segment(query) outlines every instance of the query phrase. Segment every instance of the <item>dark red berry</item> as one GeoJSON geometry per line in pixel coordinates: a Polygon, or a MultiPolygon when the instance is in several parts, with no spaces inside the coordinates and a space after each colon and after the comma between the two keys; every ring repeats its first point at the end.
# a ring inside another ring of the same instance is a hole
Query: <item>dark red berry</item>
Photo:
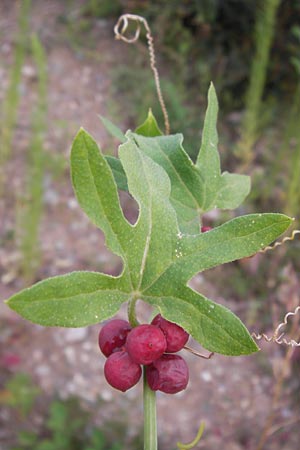
{"type": "Polygon", "coordinates": [[[100,331],[99,336],[99,346],[102,352],[106,357],[110,356],[113,352],[120,351],[124,347],[126,340],[127,336],[131,329],[129,322],[119,319],[115,319],[108,322],[104,325],[100,331]]]}
{"type": "Polygon", "coordinates": [[[141,376],[142,372],[140,365],[133,362],[127,352],[123,350],[118,352],[112,353],[107,359],[104,366],[104,374],[107,381],[114,388],[124,392],[134,386],[139,380],[141,376]]]}
{"type": "Polygon", "coordinates": [[[211,228],[213,227],[207,226],[202,226],[201,228],[201,232],[207,232],[213,229],[211,228]]]}
{"type": "Polygon", "coordinates": [[[166,343],[166,339],[162,331],[156,326],[147,324],[143,324],[136,327],[131,330],[127,337],[126,348],[132,360],[139,364],[147,365],[151,363],[160,357],[166,350],[167,345],[166,343]]]}
{"type": "Polygon", "coordinates": [[[189,380],[189,374],[188,367],[184,359],[178,355],[164,354],[163,356],[155,361],[146,368],[146,373],[147,381],[151,389],[155,391],[159,390],[165,393],[172,394],[178,393],[186,388],[189,380]]]}
{"type": "Polygon", "coordinates": [[[166,352],[170,352],[172,353],[180,351],[184,346],[188,340],[189,334],[180,326],[165,319],[159,314],[152,320],[152,324],[159,327],[165,335],[167,344],[166,352]]]}

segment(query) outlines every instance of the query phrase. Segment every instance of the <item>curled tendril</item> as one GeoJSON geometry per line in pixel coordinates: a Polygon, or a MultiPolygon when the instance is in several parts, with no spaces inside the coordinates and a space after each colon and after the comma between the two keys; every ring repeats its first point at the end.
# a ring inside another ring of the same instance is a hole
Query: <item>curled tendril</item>
{"type": "Polygon", "coordinates": [[[190,450],[195,447],[200,440],[203,434],[205,427],[205,423],[202,421],[198,430],[197,434],[195,438],[192,442],[188,444],[184,444],[180,442],[177,442],[177,446],[179,450],[190,450]]]}
{"type": "Polygon", "coordinates": [[[204,359],[211,359],[214,354],[214,352],[209,353],[208,355],[204,355],[198,352],[190,347],[186,346],[183,347],[183,348],[191,353],[196,356],[200,357],[204,359]]]}
{"type": "Polygon", "coordinates": [[[292,233],[292,235],[284,238],[282,241],[275,242],[272,246],[268,246],[260,250],[259,253],[264,253],[270,250],[272,250],[276,248],[277,247],[282,245],[288,241],[290,241],[294,240],[296,235],[299,234],[300,234],[300,230],[294,230],[292,233]]]}
{"type": "Polygon", "coordinates": [[[149,25],[147,21],[144,17],[138,15],[130,14],[122,14],[119,18],[114,28],[115,38],[123,41],[130,44],[135,43],[139,38],[141,30],[141,24],[143,25],[146,31],[146,35],[148,47],[150,61],[150,65],[153,72],[158,98],[164,117],[165,131],[166,135],[170,134],[170,127],[168,113],[166,108],[164,99],[162,93],[160,84],[160,80],[158,70],[156,66],[156,60],[153,39],[149,25]],[[125,36],[126,31],[128,27],[129,19],[137,23],[137,27],[134,36],[129,38],[125,36]]]}
{"type": "MultiPolygon", "coordinates": [[[[139,16],[131,14],[125,14],[121,16],[120,16],[114,28],[115,38],[119,40],[122,40],[127,43],[135,43],[139,38],[140,32],[141,30],[139,21],[140,22],[145,22],[147,21],[143,18],[139,16]],[[136,31],[134,37],[130,38],[125,37],[125,33],[128,27],[128,18],[137,22],[137,26],[136,31]]],[[[145,25],[146,29],[148,28],[145,25]]]]}
{"type": "Polygon", "coordinates": [[[280,333],[281,328],[287,325],[288,319],[290,316],[294,316],[298,313],[300,312],[300,306],[297,306],[295,310],[293,312],[289,312],[285,315],[284,320],[283,322],[279,324],[275,330],[273,335],[271,336],[267,336],[267,335],[263,333],[263,334],[252,333],[252,336],[257,340],[261,340],[263,339],[268,342],[274,342],[280,345],[285,345],[293,347],[300,347],[300,342],[298,342],[292,339],[293,340],[288,340],[284,337],[285,333],[283,332],[280,333]]]}

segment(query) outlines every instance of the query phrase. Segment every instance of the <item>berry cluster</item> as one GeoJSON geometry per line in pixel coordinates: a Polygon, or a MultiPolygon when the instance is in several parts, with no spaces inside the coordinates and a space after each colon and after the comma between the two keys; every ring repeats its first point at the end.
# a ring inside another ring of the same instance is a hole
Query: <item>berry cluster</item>
{"type": "Polygon", "coordinates": [[[186,388],[189,378],[188,366],[182,357],[174,354],[183,348],[189,337],[188,333],[179,326],[165,319],[159,314],[152,320],[151,324],[145,324],[132,328],[127,321],[117,319],[109,322],[103,326],[99,334],[99,346],[102,352],[107,358],[104,368],[105,379],[113,387],[124,392],[134,386],[140,379],[142,372],[141,365],[145,365],[147,381],[153,391],[159,390],[165,393],[174,394],[186,388]]]}

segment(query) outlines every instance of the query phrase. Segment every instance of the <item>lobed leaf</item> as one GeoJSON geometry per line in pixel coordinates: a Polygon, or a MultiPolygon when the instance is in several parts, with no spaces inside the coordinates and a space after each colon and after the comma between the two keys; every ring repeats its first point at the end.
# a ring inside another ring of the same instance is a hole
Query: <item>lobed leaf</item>
{"type": "Polygon", "coordinates": [[[120,159],[114,157],[107,155],[109,156],[105,156],[105,158],[109,165],[112,171],[116,184],[119,189],[124,191],[128,191],[128,187],[126,175],[125,173],[121,162],[120,159]]]}
{"type": "Polygon", "coordinates": [[[165,266],[169,264],[173,256],[178,228],[176,215],[169,201],[170,189],[170,181],[165,171],[142,152],[136,144],[134,140],[129,140],[120,146],[119,153],[121,161],[127,176],[129,191],[138,203],[139,207],[139,216],[133,230],[131,239],[126,245],[127,262],[130,269],[132,284],[138,291],[143,283],[155,279],[165,266]]]}
{"type": "Polygon", "coordinates": [[[194,234],[198,234],[202,214],[207,211],[214,208],[231,209],[238,207],[250,190],[250,181],[249,177],[242,175],[231,174],[227,172],[220,174],[220,164],[216,170],[207,167],[202,164],[201,169],[194,165],[182,146],[183,137],[181,134],[151,138],[137,135],[132,133],[127,133],[127,138],[134,141],[142,151],[166,171],[171,181],[171,194],[170,198],[172,205],[176,211],[180,229],[183,233],[194,234]],[[210,177],[206,174],[210,172],[210,177]]]}
{"type": "MultiPolygon", "coordinates": [[[[218,140],[217,125],[218,103],[216,93],[212,83],[208,93],[208,105],[205,117],[201,148],[195,166],[182,146],[183,136],[179,134],[170,136],[163,136],[151,111],[149,111],[146,121],[136,129],[136,133],[126,133],[127,139],[134,140],[141,150],[162,167],[167,173],[171,182],[171,202],[177,214],[180,229],[183,233],[198,234],[201,223],[201,214],[215,208],[226,209],[236,209],[250,192],[250,178],[244,175],[232,174],[227,172],[221,173],[220,159],[218,151],[218,140]]],[[[118,171],[113,171],[119,189],[127,189],[124,177],[120,178],[120,166],[118,171]]]]}
{"type": "Polygon", "coordinates": [[[152,305],[157,307],[164,318],[180,325],[197,341],[205,348],[209,351],[233,356],[238,355],[249,354],[257,351],[258,348],[246,328],[237,316],[223,306],[219,305],[200,294],[189,288],[185,287],[171,295],[160,296],[158,297],[145,296],[143,299],[152,305]]]}
{"type": "Polygon", "coordinates": [[[181,134],[151,138],[138,135],[131,133],[127,133],[126,137],[137,145],[141,152],[145,154],[165,170],[171,182],[171,189],[170,200],[176,212],[181,231],[186,233],[195,234],[199,232],[199,213],[202,212],[201,205],[203,202],[203,181],[199,172],[188,155],[182,147],[183,137],[181,134]]]}
{"type": "MultiPolygon", "coordinates": [[[[230,355],[247,354],[257,350],[256,344],[238,318],[228,310],[190,289],[186,284],[195,273],[241,258],[250,256],[269,244],[287,229],[291,222],[289,217],[279,214],[255,214],[236,218],[206,233],[183,234],[178,224],[186,230],[197,230],[193,219],[198,219],[199,207],[207,201],[206,179],[182,149],[182,135],[147,137],[129,132],[119,150],[120,162],[104,157],[93,139],[82,129],[75,138],[71,155],[71,166],[73,186],[80,205],[93,222],[104,231],[107,246],[122,258],[124,266],[121,276],[116,277],[90,272],[77,272],[43,281],[13,296],[8,302],[9,306],[24,317],[36,323],[49,326],[83,326],[99,322],[114,315],[122,303],[132,298],[139,298],[159,308],[164,317],[181,325],[208,350],[230,355]],[[119,182],[126,179],[129,191],[139,205],[139,217],[134,225],[129,224],[123,215],[112,170],[118,172],[119,182]]],[[[237,177],[226,173],[220,176],[223,184],[216,197],[223,205],[231,203],[231,195],[240,186],[237,177]],[[231,188],[234,180],[235,188],[231,188]]],[[[216,142],[214,127],[206,126],[206,134],[203,142],[216,142]]],[[[215,118],[215,105],[211,105],[208,117],[215,118]]],[[[216,166],[209,168],[211,174],[218,173],[216,166]]]]}
{"type": "Polygon", "coordinates": [[[105,235],[107,246],[115,253],[120,256],[125,257],[124,244],[127,241],[130,230],[130,225],[124,217],[120,204],[116,186],[113,175],[108,163],[100,152],[96,143],[90,135],[85,130],[81,129],[78,133],[74,140],[71,152],[71,175],[74,189],[78,202],[87,215],[95,225],[102,229],[105,235]]]}
{"type": "Polygon", "coordinates": [[[23,318],[45,326],[80,327],[90,325],[109,318],[116,314],[122,304],[128,300],[130,295],[126,290],[127,286],[124,282],[125,278],[117,278],[94,272],[74,272],[64,275],[50,278],[40,282],[16,294],[9,299],[7,303],[9,307],[19,313],[23,318]]]}
{"type": "Polygon", "coordinates": [[[173,293],[179,286],[188,282],[195,274],[216,266],[253,255],[272,242],[285,231],[290,225],[293,219],[281,214],[277,214],[267,213],[265,214],[254,214],[238,217],[208,232],[200,234],[196,236],[190,236],[179,234],[175,253],[175,257],[172,262],[150,286],[144,286],[144,293],[149,295],[160,292],[169,293],[173,293]]]}
{"type": "Polygon", "coordinates": [[[205,117],[203,130],[201,147],[197,158],[196,165],[204,181],[204,193],[202,207],[203,211],[207,211],[214,208],[227,209],[233,209],[239,206],[250,192],[250,179],[248,176],[225,173],[221,174],[220,158],[218,150],[217,118],[218,114],[218,102],[215,90],[212,82],[208,92],[208,105],[205,117]]]}

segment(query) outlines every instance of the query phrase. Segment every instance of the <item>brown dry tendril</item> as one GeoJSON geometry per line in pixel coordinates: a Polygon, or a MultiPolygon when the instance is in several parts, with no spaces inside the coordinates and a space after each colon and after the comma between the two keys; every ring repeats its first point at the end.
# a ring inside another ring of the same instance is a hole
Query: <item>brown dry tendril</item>
{"type": "MultiPolygon", "coordinates": [[[[295,316],[300,310],[300,306],[297,306],[293,312],[288,312],[285,316],[283,322],[278,325],[274,332],[272,336],[268,336],[264,333],[259,333],[253,332],[252,337],[257,340],[264,340],[267,342],[274,342],[280,345],[286,345],[292,347],[300,347],[300,343],[292,339],[288,341],[284,336],[286,332],[280,332],[281,328],[287,325],[288,318],[291,316],[295,316]]],[[[274,250],[276,248],[280,246],[288,241],[294,240],[297,234],[300,234],[300,230],[294,230],[291,236],[287,236],[281,241],[275,242],[272,246],[268,246],[258,252],[260,253],[264,253],[270,250],[274,250]]]]}
{"type": "Polygon", "coordinates": [[[150,65],[154,75],[155,84],[158,97],[161,108],[164,116],[165,132],[166,136],[170,134],[170,127],[168,113],[165,104],[161,89],[160,82],[159,74],[156,65],[155,51],[154,48],[153,39],[150,28],[146,19],[141,16],[132,14],[122,14],[119,18],[114,28],[115,38],[123,41],[130,44],[135,42],[139,39],[141,28],[141,23],[145,28],[149,54],[150,60],[150,65]],[[125,33],[128,27],[128,19],[137,22],[137,27],[134,36],[130,38],[126,37],[125,33]]]}
{"type": "Polygon", "coordinates": [[[260,250],[259,253],[264,253],[267,251],[275,249],[275,248],[280,246],[288,241],[290,241],[294,240],[297,234],[300,234],[300,230],[295,230],[291,233],[293,234],[290,236],[285,237],[282,241],[278,241],[273,244],[272,246],[268,246],[260,250]]]}
{"type": "Polygon", "coordinates": [[[273,334],[271,337],[263,333],[263,334],[252,333],[252,336],[257,340],[259,340],[263,339],[268,342],[274,342],[280,345],[284,344],[285,345],[293,347],[300,347],[300,342],[298,342],[292,339],[288,340],[284,337],[285,333],[286,332],[280,332],[282,327],[283,328],[286,324],[287,326],[288,318],[291,316],[295,316],[300,310],[300,306],[296,306],[298,307],[292,312],[288,312],[285,316],[283,322],[278,325],[273,334]]]}

